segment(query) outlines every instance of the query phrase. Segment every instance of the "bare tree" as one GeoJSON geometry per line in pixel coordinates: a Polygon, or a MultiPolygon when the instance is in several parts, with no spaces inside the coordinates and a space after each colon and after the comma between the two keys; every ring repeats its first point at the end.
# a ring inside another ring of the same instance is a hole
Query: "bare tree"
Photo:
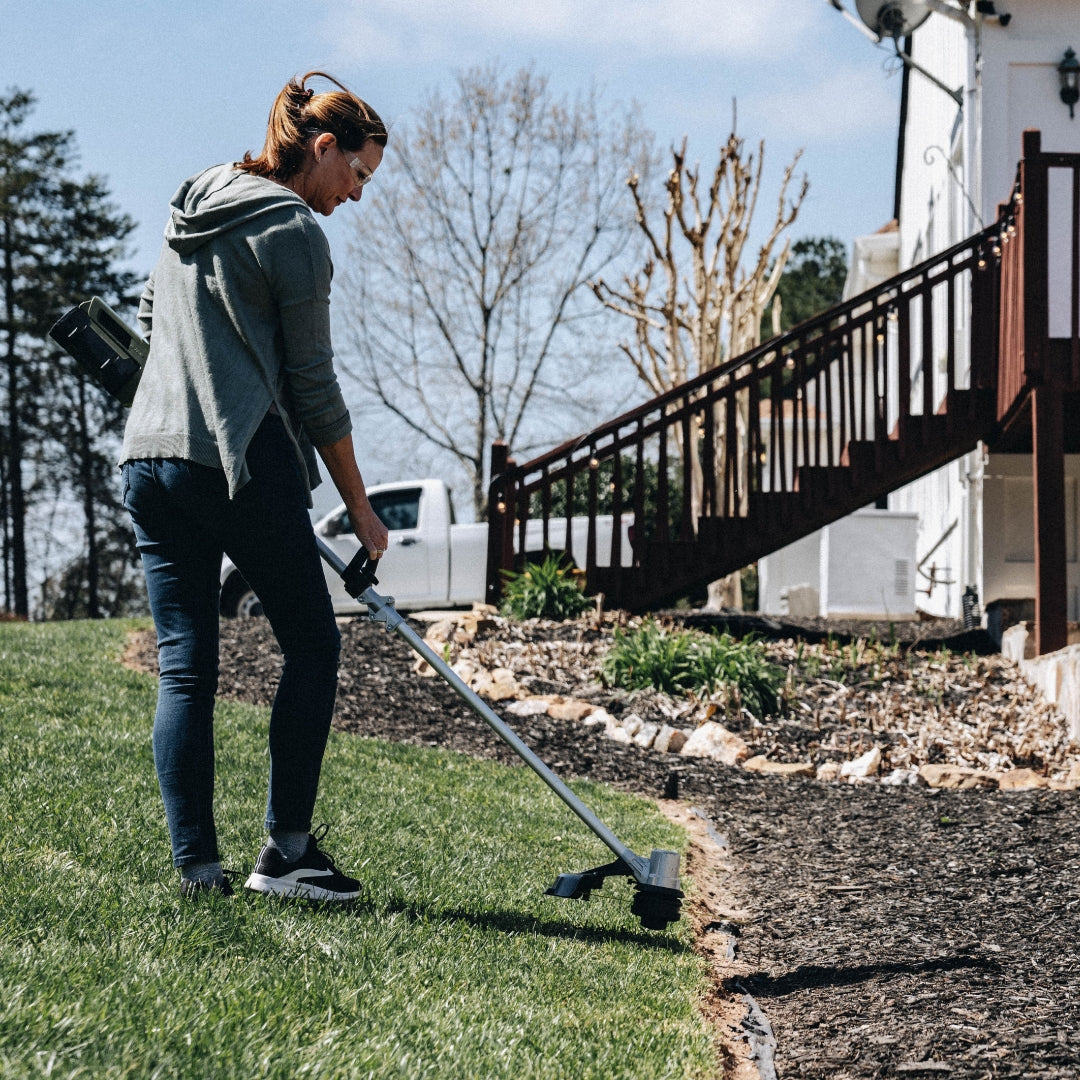
{"type": "Polygon", "coordinates": [[[493,439],[503,439],[516,454],[568,435],[590,401],[588,381],[597,371],[601,350],[595,327],[608,319],[587,301],[587,283],[609,265],[635,236],[631,209],[620,194],[627,169],[646,169],[651,139],[632,112],[619,117],[601,111],[596,92],[571,101],[554,97],[546,79],[525,68],[506,80],[491,66],[458,74],[453,98],[431,94],[412,122],[394,131],[375,185],[368,189],[371,204],[358,216],[347,283],[351,356],[342,357],[343,368],[356,376],[414,437],[453,457],[468,477],[477,518],[486,514],[485,455],[493,439]]]}
{"type": "MultiPolygon", "coordinates": [[[[789,251],[789,240],[783,236],[794,222],[809,186],[804,175],[794,196],[789,195],[800,153],[787,167],[782,176],[774,217],[752,262],[747,257],[753,220],[762,185],[764,144],[759,142],[756,158],[733,131],[720,149],[719,160],[705,189],[698,165],[688,166],[686,140],[672,152],[672,165],[666,180],[666,202],[658,221],[654,221],[637,173],[627,180],[639,228],[646,241],[647,257],[643,267],[616,287],[597,277],[590,286],[604,306],[632,320],[632,336],[619,345],[639,378],[656,396],[758,345],[762,315],[779,282],[789,251]]],[[[693,460],[683,464],[692,471],[694,521],[700,512],[704,469],[713,468],[719,475],[725,467],[724,410],[717,411],[716,461],[693,460]]],[[[710,587],[710,606],[727,606],[739,603],[737,574],[710,587]]],[[[736,424],[745,432],[748,404],[744,400],[736,411],[736,424]]],[[[741,474],[746,462],[735,464],[741,474]]]]}

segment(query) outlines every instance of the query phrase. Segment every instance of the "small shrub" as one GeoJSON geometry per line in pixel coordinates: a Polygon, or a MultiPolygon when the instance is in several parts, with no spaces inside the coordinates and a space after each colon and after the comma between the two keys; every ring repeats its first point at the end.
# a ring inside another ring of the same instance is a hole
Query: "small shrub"
{"type": "Polygon", "coordinates": [[[501,613],[509,617],[518,619],[545,618],[558,620],[575,618],[591,606],[593,602],[582,591],[573,571],[566,568],[558,555],[547,556],[542,563],[529,563],[521,573],[505,571],[501,613]]]}
{"type": "Polygon", "coordinates": [[[738,641],[726,633],[715,635],[700,632],[667,630],[650,619],[633,633],[615,632],[613,645],[603,662],[603,674],[610,684],[628,689],[654,688],[667,693],[690,692],[711,694],[736,689],[740,701],[752,715],[760,717],[776,711],[785,675],[783,670],[769,661],[764,645],[752,636],[738,641]]]}

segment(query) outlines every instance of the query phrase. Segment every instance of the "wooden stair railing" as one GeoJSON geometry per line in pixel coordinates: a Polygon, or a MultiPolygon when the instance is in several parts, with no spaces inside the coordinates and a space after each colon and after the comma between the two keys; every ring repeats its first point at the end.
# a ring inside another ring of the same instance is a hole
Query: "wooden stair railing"
{"type": "Polygon", "coordinates": [[[778,337],[529,462],[516,466],[497,445],[493,456],[489,506],[488,600],[498,602],[502,570],[519,565],[527,550],[526,531],[530,519],[541,534],[539,549],[563,548],[585,575],[588,592],[604,592],[611,604],[635,610],[653,607],[735,570],[843,516],[973,448],[993,428],[998,416],[996,397],[999,293],[998,225],[992,227],[778,337]],[[587,518],[586,536],[575,540],[564,518],[587,518]],[[569,537],[564,545],[549,542],[555,533],[569,537]],[[604,517],[625,527],[601,528],[604,517]]]}
{"type": "MultiPolygon", "coordinates": [[[[1080,392],[1080,154],[1042,153],[1038,132],[1026,132],[1016,186],[992,227],[735,359],[527,463],[516,465],[493,451],[487,598],[498,600],[502,570],[518,565],[527,552],[527,525],[533,520],[541,549],[565,549],[586,576],[586,587],[631,610],[652,607],[734,570],[868,503],[1020,424],[1037,405],[1041,417],[1062,391],[1080,392]],[[1048,246],[1052,200],[1055,222],[1072,221],[1072,229],[1048,246]],[[587,519],[586,535],[561,542],[574,515],[587,519]],[[1064,313],[1068,327],[1056,330],[1047,323],[1050,309],[1064,313]],[[607,529],[604,515],[629,527],[607,529]],[[1051,303],[1048,273],[1060,296],[1051,303]]],[[[1054,466],[1035,474],[1045,505],[1037,514],[1037,621],[1065,625],[1057,607],[1043,620],[1039,605],[1064,595],[1064,543],[1058,495],[1061,447],[1041,434],[1034,456],[1054,466]]]]}

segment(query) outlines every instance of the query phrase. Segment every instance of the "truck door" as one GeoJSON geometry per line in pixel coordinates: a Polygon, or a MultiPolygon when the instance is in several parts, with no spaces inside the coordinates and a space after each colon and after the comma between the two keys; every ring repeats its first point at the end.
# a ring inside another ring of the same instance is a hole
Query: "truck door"
{"type": "MultiPolygon", "coordinates": [[[[372,507],[389,530],[388,550],[377,571],[379,593],[393,597],[403,606],[435,603],[440,598],[432,597],[430,575],[430,545],[426,543],[418,527],[421,487],[414,487],[373,493],[369,496],[372,507]]],[[[359,552],[360,544],[352,530],[346,510],[342,512],[323,529],[326,540],[343,560],[349,562],[359,552]]],[[[353,602],[344,591],[339,576],[328,567],[324,567],[327,582],[336,607],[349,607],[353,602]]]]}

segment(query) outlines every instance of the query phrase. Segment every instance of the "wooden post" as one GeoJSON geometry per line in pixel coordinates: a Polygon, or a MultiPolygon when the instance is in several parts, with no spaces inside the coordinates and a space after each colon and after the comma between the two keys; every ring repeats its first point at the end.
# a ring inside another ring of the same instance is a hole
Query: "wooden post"
{"type": "Polygon", "coordinates": [[[507,474],[513,463],[509,458],[507,445],[500,440],[491,444],[490,471],[491,478],[488,501],[488,532],[485,601],[490,604],[498,605],[501,598],[502,570],[511,568],[513,563],[513,528],[515,495],[514,484],[507,474]]]}
{"type": "Polygon", "coordinates": [[[1048,382],[1045,370],[1048,334],[1048,169],[1041,157],[1041,134],[1039,130],[1024,130],[1022,138],[1023,156],[1021,168],[1023,231],[1022,268],[1024,320],[1024,372],[1029,380],[1048,382]]]}
{"type": "Polygon", "coordinates": [[[1022,207],[1023,370],[1031,389],[1034,512],[1036,653],[1040,656],[1067,646],[1067,561],[1064,452],[1063,373],[1052,363],[1048,346],[1048,220],[1047,164],[1041,153],[1041,135],[1036,129],[1023,132],[1023,160],[1021,164],[1022,207]]]}
{"type": "Polygon", "coordinates": [[[1066,647],[1067,642],[1067,564],[1063,422],[1063,404],[1060,390],[1053,386],[1039,386],[1032,391],[1035,570],[1036,585],[1035,610],[1036,654],[1041,655],[1066,647]]]}

